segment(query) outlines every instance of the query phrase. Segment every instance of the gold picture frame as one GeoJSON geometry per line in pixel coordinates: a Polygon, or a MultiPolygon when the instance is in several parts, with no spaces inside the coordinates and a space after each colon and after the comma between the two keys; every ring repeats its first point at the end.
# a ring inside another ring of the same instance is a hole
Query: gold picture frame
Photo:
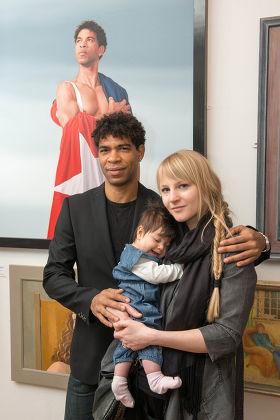
{"type": "Polygon", "coordinates": [[[244,371],[245,391],[270,395],[280,396],[280,282],[276,282],[258,281],[255,293],[254,303],[250,315],[246,328],[243,335],[244,361],[244,371]]]}

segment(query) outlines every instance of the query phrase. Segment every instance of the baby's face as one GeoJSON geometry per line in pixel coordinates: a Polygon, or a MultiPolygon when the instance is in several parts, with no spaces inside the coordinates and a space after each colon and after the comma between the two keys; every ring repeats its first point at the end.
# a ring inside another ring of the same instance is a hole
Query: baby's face
{"type": "Polygon", "coordinates": [[[138,229],[136,242],[135,240],[134,245],[142,251],[152,255],[158,258],[162,258],[165,256],[166,250],[172,240],[168,237],[161,236],[162,232],[162,228],[157,229],[156,231],[150,232],[145,233],[140,225],[138,229]]]}

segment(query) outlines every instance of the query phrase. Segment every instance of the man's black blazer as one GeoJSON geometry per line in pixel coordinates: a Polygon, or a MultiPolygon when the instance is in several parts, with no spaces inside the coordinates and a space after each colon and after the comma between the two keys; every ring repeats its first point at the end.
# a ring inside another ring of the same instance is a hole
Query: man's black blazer
{"type": "MultiPolygon", "coordinates": [[[[71,348],[71,374],[84,383],[91,384],[97,384],[101,360],[108,346],[113,338],[113,329],[103,326],[90,310],[90,305],[94,296],[104,289],[109,288],[117,288],[118,284],[112,275],[112,269],[117,263],[114,257],[107,218],[104,184],[84,193],[65,198],[56,226],[54,237],[50,244],[48,261],[44,271],[43,285],[49,296],[77,314],[76,323],[71,348]],[[74,267],[77,263],[78,284],[75,280],[74,267]]],[[[132,231],[130,233],[130,242],[132,242],[133,233],[137,226],[140,216],[149,200],[158,200],[159,196],[153,191],[146,188],[139,183],[132,231]]]]}

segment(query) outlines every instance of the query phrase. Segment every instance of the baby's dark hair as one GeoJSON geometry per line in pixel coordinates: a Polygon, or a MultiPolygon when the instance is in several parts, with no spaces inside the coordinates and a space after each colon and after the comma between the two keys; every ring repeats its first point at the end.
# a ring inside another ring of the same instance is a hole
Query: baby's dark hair
{"type": "MultiPolygon", "coordinates": [[[[145,234],[149,232],[153,232],[161,228],[162,228],[161,236],[170,238],[171,240],[175,238],[177,231],[177,227],[176,222],[161,202],[154,201],[150,201],[147,206],[146,210],[143,212],[138,224],[138,228],[141,224],[143,227],[145,234]]],[[[137,233],[137,229],[136,229],[133,240],[135,240],[137,233]]]]}

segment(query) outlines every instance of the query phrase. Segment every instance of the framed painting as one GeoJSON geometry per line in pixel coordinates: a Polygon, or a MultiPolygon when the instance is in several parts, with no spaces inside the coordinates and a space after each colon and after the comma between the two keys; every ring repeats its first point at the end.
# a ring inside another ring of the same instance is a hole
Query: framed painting
{"type": "Polygon", "coordinates": [[[257,180],[257,228],[269,237],[271,245],[271,259],[280,261],[280,149],[279,145],[280,127],[280,16],[276,17],[261,19],[260,26],[260,53],[259,76],[259,95],[258,118],[258,157],[257,180]]]}
{"type": "Polygon", "coordinates": [[[248,323],[243,336],[244,358],[244,369],[245,391],[280,396],[280,283],[272,282],[263,282],[259,281],[256,288],[254,302],[248,323]]]}
{"type": "Polygon", "coordinates": [[[11,343],[11,379],[17,382],[66,389],[70,370],[70,346],[75,325],[75,315],[58,303],[47,296],[42,286],[43,268],[41,267],[10,265],[10,272],[11,343]]]}
{"type": "Polygon", "coordinates": [[[1,76],[3,87],[0,101],[2,134],[0,176],[6,181],[1,183],[0,226],[0,247],[48,248],[47,236],[62,135],[62,126],[54,125],[56,114],[50,112],[60,82],[72,80],[77,74],[79,67],[75,57],[74,32],[78,25],[84,20],[94,20],[105,30],[107,39],[107,47],[98,65],[98,71],[115,81],[127,91],[133,114],[142,122],[146,130],[146,153],[140,169],[140,179],[147,187],[156,189],[155,170],[161,160],[171,152],[185,147],[206,154],[206,36],[207,0],[107,0],[85,1],[79,5],[62,0],[56,1],[13,0],[1,6],[0,21],[3,35],[1,76]],[[16,36],[18,41],[16,53],[9,48],[9,40],[16,36]]]}

